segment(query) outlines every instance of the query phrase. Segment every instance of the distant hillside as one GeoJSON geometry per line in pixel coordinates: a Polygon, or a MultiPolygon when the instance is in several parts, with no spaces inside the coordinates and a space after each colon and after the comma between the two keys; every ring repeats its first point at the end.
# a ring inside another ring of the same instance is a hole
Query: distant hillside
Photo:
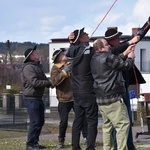
{"type": "MultiPolygon", "coordinates": [[[[41,62],[43,65],[44,70],[46,73],[49,72],[49,45],[47,44],[40,44],[28,42],[21,43],[15,42],[9,42],[9,47],[10,47],[9,51],[11,52],[11,55],[24,55],[25,50],[29,48],[33,48],[36,44],[37,46],[37,50],[39,53],[41,58],[41,62]]],[[[5,57],[6,55],[6,51],[8,54],[8,47],[7,43],[0,42],[0,54],[4,54],[5,57]]],[[[23,62],[23,60],[15,61],[13,58],[13,64],[22,64],[23,62]]],[[[5,59],[4,57],[3,59],[5,59]]],[[[1,62],[0,64],[2,64],[1,62]]]]}
{"type": "MultiPolygon", "coordinates": [[[[40,54],[44,54],[44,53],[48,55],[49,48],[48,44],[40,44],[28,42],[21,43],[15,42],[10,42],[11,55],[12,54],[17,54],[21,55],[25,53],[24,52],[26,49],[34,47],[36,44],[37,46],[37,51],[38,49],[40,54]]],[[[6,43],[0,42],[0,54],[5,54],[7,49],[6,43]]]]}

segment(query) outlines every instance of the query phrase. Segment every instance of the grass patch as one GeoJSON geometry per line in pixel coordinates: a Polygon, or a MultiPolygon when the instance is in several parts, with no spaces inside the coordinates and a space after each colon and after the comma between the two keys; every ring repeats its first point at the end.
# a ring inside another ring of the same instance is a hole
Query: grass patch
{"type": "Polygon", "coordinates": [[[18,137],[20,137],[28,135],[27,134],[27,132],[17,131],[12,131],[0,130],[0,140],[4,139],[8,139],[16,137],[20,138],[18,137]]]}
{"type": "MultiPolygon", "coordinates": [[[[25,149],[26,141],[21,139],[1,139],[0,142],[0,147],[1,147],[0,149],[3,150],[23,150],[25,149]]],[[[41,144],[46,146],[47,148],[47,150],[57,150],[57,140],[41,140],[40,143],[41,144]]],[[[71,150],[71,141],[66,141],[65,144],[65,148],[63,149],[67,150],[71,150]]],[[[97,142],[96,145],[96,150],[102,150],[102,143],[97,142]]],[[[149,150],[150,148],[146,148],[142,147],[144,148],[138,148],[138,150],[149,150]]],[[[85,150],[85,146],[84,148],[83,143],[81,143],[81,146],[83,150],[85,150]]],[[[140,143],[135,143],[137,145],[135,146],[140,145],[142,144],[140,143]]],[[[148,143],[142,143],[143,145],[148,143]]]]}
{"type": "MultiPolygon", "coordinates": [[[[0,149],[3,150],[24,150],[25,148],[25,140],[23,140],[17,139],[19,140],[13,139],[3,139],[1,140],[0,141],[0,147],[1,147],[0,149]]],[[[57,141],[55,140],[41,140],[40,143],[41,144],[46,146],[47,148],[47,150],[57,150],[57,141]]],[[[65,144],[65,148],[63,149],[67,150],[71,150],[71,143],[70,141],[66,141],[65,144]]],[[[102,150],[102,144],[98,143],[97,142],[96,150],[102,150]]],[[[85,149],[85,148],[83,145],[82,147],[83,143],[81,143],[82,148],[85,149]]]]}
{"type": "MultiPolygon", "coordinates": [[[[26,141],[27,131],[12,131],[0,130],[0,150],[23,150],[25,149],[26,141]]],[[[44,145],[48,148],[45,150],[57,150],[57,139],[47,139],[49,140],[44,139],[40,139],[40,144],[42,145],[44,145]]],[[[58,134],[58,125],[46,124],[45,124],[42,129],[42,131],[41,135],[52,134],[58,134]]],[[[65,150],[71,150],[71,138],[70,140],[66,140],[65,145],[65,150]]],[[[102,150],[102,143],[99,142],[97,138],[96,149],[97,150],[102,150]]],[[[146,145],[150,144],[150,143],[144,142],[138,142],[134,144],[138,147],[138,145],[146,145]]],[[[140,148],[137,149],[140,150],[149,150],[150,148],[144,148],[144,146],[140,148]]],[[[85,148],[83,144],[83,142],[81,139],[81,146],[83,150],[85,150],[85,148]]],[[[71,131],[71,127],[69,126],[67,130],[68,133],[72,132],[71,131]]]]}

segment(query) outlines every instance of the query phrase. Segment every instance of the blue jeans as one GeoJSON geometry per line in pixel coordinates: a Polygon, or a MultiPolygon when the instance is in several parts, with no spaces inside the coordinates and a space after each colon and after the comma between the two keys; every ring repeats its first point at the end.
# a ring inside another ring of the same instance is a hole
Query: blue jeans
{"type": "MultiPolygon", "coordinates": [[[[128,113],[130,121],[130,124],[128,137],[127,144],[128,150],[134,150],[135,148],[134,143],[133,145],[133,141],[132,126],[132,118],[131,107],[129,93],[127,88],[126,91],[126,97],[124,98],[124,102],[127,108],[128,113]]],[[[113,130],[112,134],[114,141],[114,150],[117,150],[116,133],[116,132],[117,131],[113,130]]]]}
{"type": "Polygon", "coordinates": [[[29,117],[30,121],[27,140],[27,145],[33,146],[38,143],[40,134],[42,129],[42,127],[44,124],[44,105],[42,99],[28,99],[26,98],[25,100],[27,108],[27,110],[29,117]]]}
{"type": "Polygon", "coordinates": [[[83,126],[83,122],[86,116],[88,126],[87,129],[87,149],[85,150],[95,150],[95,143],[97,134],[98,116],[98,106],[96,102],[96,98],[94,94],[74,94],[74,105],[75,115],[75,119],[73,123],[72,132],[72,150],[80,150],[80,134],[83,126]]]}

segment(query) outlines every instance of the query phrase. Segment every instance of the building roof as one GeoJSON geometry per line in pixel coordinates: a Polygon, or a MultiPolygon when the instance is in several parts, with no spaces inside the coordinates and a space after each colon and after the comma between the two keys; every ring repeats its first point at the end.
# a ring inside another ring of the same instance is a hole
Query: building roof
{"type": "MultiPolygon", "coordinates": [[[[68,38],[54,38],[56,39],[51,39],[51,42],[49,43],[68,43],[69,42],[68,38]]],[[[122,35],[121,38],[122,41],[129,39],[133,38],[132,37],[131,35],[122,35]]],[[[92,37],[90,38],[90,42],[92,42],[98,38],[104,38],[104,36],[94,36],[96,37],[92,37]]],[[[150,36],[146,36],[141,40],[144,41],[150,41],[150,36]]]]}

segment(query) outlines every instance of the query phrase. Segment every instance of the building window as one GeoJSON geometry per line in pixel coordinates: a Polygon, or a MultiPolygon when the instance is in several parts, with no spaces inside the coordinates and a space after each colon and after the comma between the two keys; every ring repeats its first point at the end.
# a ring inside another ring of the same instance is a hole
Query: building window
{"type": "Polygon", "coordinates": [[[140,70],[144,72],[148,71],[147,70],[146,67],[147,69],[147,65],[145,60],[146,58],[146,49],[140,49],[140,70]]]}

